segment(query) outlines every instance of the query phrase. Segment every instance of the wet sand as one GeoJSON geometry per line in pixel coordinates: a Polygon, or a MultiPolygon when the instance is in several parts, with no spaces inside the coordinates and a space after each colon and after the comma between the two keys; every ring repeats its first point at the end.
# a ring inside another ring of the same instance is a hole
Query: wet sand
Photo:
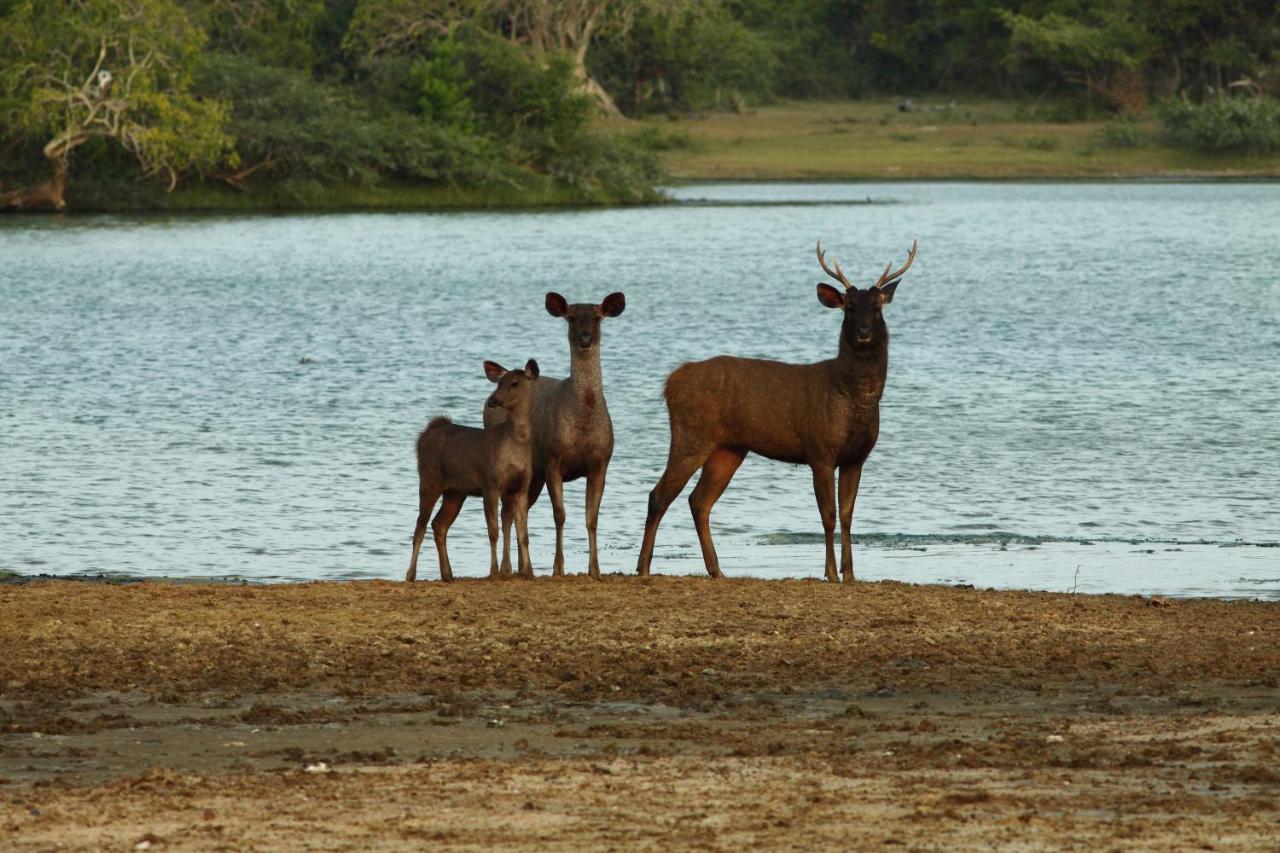
{"type": "Polygon", "coordinates": [[[495,583],[330,583],[261,587],[45,582],[0,589],[0,836],[9,848],[203,849],[421,847],[684,848],[904,846],[923,849],[985,846],[1266,849],[1280,837],[1280,604],[1014,592],[875,583],[838,587],[816,582],[616,577],[495,583]]]}

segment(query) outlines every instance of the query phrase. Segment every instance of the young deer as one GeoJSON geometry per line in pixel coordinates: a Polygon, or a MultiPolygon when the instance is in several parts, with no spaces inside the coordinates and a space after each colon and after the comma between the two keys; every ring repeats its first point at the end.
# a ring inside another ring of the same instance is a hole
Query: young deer
{"type": "MultiPolygon", "coordinates": [[[[485,373],[499,385],[486,402],[486,408],[501,411],[505,416],[501,424],[483,429],[456,425],[443,416],[432,419],[418,438],[416,446],[420,488],[420,509],[414,533],[411,560],[405,580],[415,581],[418,557],[428,519],[438,499],[444,499],[431,525],[439,559],[441,580],[453,580],[445,539],[467,496],[482,495],[491,551],[490,577],[497,577],[498,506],[500,498],[512,500],[518,539],[520,575],[532,578],[527,535],[528,488],[532,474],[532,388],[539,374],[538,365],[532,358],[523,370],[507,371],[493,362],[484,362],[485,373]]],[[[503,540],[504,562],[509,568],[510,539],[508,526],[503,540]]]]}
{"type": "MultiPolygon", "coordinates": [[[[589,543],[589,576],[600,578],[596,537],[597,523],[607,468],[613,451],[613,431],[604,396],[599,351],[602,319],[620,316],[625,308],[625,296],[619,292],[611,293],[599,304],[569,304],[559,293],[548,292],[544,301],[549,314],[567,320],[571,359],[569,379],[538,378],[533,390],[533,476],[529,486],[528,503],[535,503],[545,483],[552,502],[556,531],[556,545],[553,575],[564,575],[563,532],[565,519],[563,483],[586,476],[586,525],[589,543]]],[[[511,528],[511,507],[503,501],[503,530],[511,528]]],[[[486,410],[484,420],[487,427],[501,420],[501,413],[486,410]]],[[[504,561],[503,574],[510,572],[509,562],[504,561]]]]}
{"type": "Polygon", "coordinates": [[[669,376],[665,389],[671,432],[669,456],[665,471],[649,497],[646,525],[637,568],[640,575],[648,575],[658,526],[666,510],[699,466],[703,472],[689,500],[707,571],[714,578],[722,577],[709,528],[709,514],[748,452],[786,462],[807,464],[812,470],[814,490],[826,534],[826,579],[837,582],[833,543],[836,509],[833,483],[834,471],[839,469],[839,509],[841,524],[842,573],[846,582],[854,579],[849,527],[862,468],[878,437],[879,404],[886,377],[889,334],[880,309],[891,301],[898,280],[913,263],[917,251],[914,242],[905,265],[891,273],[891,263],[871,288],[859,291],[849,282],[839,264],[828,268],[819,242],[816,255],[823,270],[845,288],[844,294],[824,282],[817,285],[817,298],[824,307],[844,309],[838,355],[833,359],[803,365],[725,356],[682,365],[669,376]]]}

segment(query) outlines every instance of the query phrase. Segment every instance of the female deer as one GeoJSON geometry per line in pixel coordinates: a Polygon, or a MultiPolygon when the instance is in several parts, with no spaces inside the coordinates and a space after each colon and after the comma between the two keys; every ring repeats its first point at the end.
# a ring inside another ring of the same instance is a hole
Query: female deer
{"type": "MultiPolygon", "coordinates": [[[[584,303],[569,304],[559,293],[550,292],[545,295],[545,307],[549,315],[566,319],[570,349],[570,376],[566,379],[541,378],[534,384],[533,439],[534,472],[529,495],[529,504],[536,502],[545,482],[551,501],[556,530],[556,547],[552,573],[558,577],[564,573],[563,533],[565,518],[563,483],[586,477],[586,523],[589,551],[588,574],[595,579],[600,576],[596,536],[598,515],[613,446],[612,424],[605,400],[600,360],[601,320],[620,316],[626,308],[623,292],[610,293],[600,304],[584,303]]],[[[499,422],[502,413],[486,410],[484,420],[486,426],[499,422]]],[[[510,509],[504,500],[503,531],[510,529],[510,509]]],[[[509,573],[509,562],[504,562],[503,573],[509,573]]]]}

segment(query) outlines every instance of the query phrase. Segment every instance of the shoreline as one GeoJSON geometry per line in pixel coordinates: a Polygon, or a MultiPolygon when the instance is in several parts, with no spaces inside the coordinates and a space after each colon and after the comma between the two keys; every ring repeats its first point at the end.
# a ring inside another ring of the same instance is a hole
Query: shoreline
{"type": "MultiPolygon", "coordinates": [[[[1278,542],[1167,537],[1068,537],[991,532],[979,534],[860,534],[853,538],[859,557],[858,586],[898,583],[929,589],[977,589],[990,592],[1060,593],[1215,601],[1280,601],[1280,581],[1274,571],[1278,542]]],[[[21,569],[0,567],[0,588],[62,582],[84,585],[271,586],[400,583],[403,573],[397,559],[318,564],[287,559],[218,573],[212,565],[203,573],[174,573],[175,565],[159,563],[155,572],[140,571],[137,561],[70,572],[50,571],[51,566],[82,565],[78,558],[69,563],[51,554],[49,560],[31,561],[21,569]]],[[[759,583],[765,588],[793,582],[828,586],[821,573],[822,534],[782,531],[722,543],[730,582],[759,583]]],[[[699,582],[707,579],[700,555],[694,552],[677,548],[660,554],[655,577],[699,582]]],[[[625,585],[645,582],[634,573],[635,548],[613,548],[605,569],[606,582],[625,585]]],[[[487,557],[463,547],[457,577],[468,584],[487,582],[487,557]]],[[[544,561],[550,558],[536,548],[535,573],[538,582],[559,583],[544,561]]],[[[585,578],[579,573],[581,554],[571,550],[567,584],[585,578]]],[[[438,584],[434,563],[420,577],[420,582],[438,584]]],[[[525,586],[523,579],[512,579],[513,589],[525,586]]]]}
{"type": "Polygon", "coordinates": [[[979,590],[867,582],[837,587],[813,582],[653,578],[512,583],[319,583],[264,586],[42,584],[0,587],[0,699],[0,822],[15,849],[130,847],[146,841],[173,849],[291,845],[411,847],[431,840],[458,849],[608,846],[931,846],[1259,846],[1271,843],[1280,813],[1280,775],[1273,767],[1280,742],[1280,604],[979,590]]]}
{"type": "MultiPolygon", "coordinates": [[[[303,215],[417,213],[502,213],[507,214],[613,210],[627,208],[782,206],[805,204],[832,206],[894,203],[880,200],[751,202],[682,200],[666,197],[644,201],[610,202],[569,201],[424,203],[376,202],[344,204],[297,204],[183,205],[102,207],[96,206],[75,207],[66,211],[0,211],[0,222],[75,217],[250,216],[292,216],[303,215]]],[[[907,174],[891,176],[851,173],[847,175],[757,175],[675,176],[663,182],[657,190],[745,184],[776,185],[786,184],[824,186],[843,184],[897,186],[905,184],[1047,185],[1060,184],[1085,185],[1280,184],[1280,167],[1273,173],[1243,174],[1202,172],[1182,174],[1050,175],[949,175],[907,174]]]]}
{"type": "MultiPolygon", "coordinates": [[[[66,584],[89,587],[159,586],[224,588],[233,587],[269,588],[294,586],[404,584],[399,577],[284,578],[280,577],[259,578],[239,575],[178,576],[166,575],[149,576],[119,572],[88,572],[81,574],[24,573],[0,570],[0,589],[11,588],[19,589],[44,584],[66,584]]],[[[925,589],[948,590],[975,590],[985,593],[1021,593],[1037,595],[1068,595],[1089,598],[1116,597],[1152,602],[1242,602],[1280,604],[1280,599],[1265,589],[1252,594],[1247,590],[1211,594],[1195,591],[1156,591],[1136,592],[1116,590],[1103,591],[1066,588],[1035,588],[1023,586],[980,586],[966,582],[945,581],[925,582],[892,578],[858,579],[854,585],[894,584],[925,589]]],[[[486,576],[458,575],[453,582],[441,582],[432,572],[412,583],[463,589],[472,584],[513,584],[517,587],[530,582],[520,577],[493,579],[486,576]]],[[[830,583],[820,576],[757,577],[740,575],[723,581],[766,584],[804,583],[833,589],[843,587],[844,583],[830,583]]],[[[680,574],[656,571],[650,577],[697,582],[718,583],[701,572],[680,574]]],[[[569,572],[565,578],[556,578],[548,574],[537,575],[532,582],[562,583],[588,580],[586,573],[569,572]]],[[[602,577],[609,582],[640,583],[645,580],[634,573],[604,572],[602,577]]]]}

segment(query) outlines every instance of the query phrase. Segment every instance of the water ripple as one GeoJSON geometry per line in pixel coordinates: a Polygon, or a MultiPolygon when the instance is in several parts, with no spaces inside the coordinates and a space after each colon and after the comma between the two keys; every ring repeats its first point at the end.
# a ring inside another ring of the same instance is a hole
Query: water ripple
{"type": "MultiPolygon", "coordinates": [[[[489,389],[480,362],[520,363],[533,355],[549,376],[567,373],[565,328],[541,308],[551,288],[577,301],[625,290],[628,312],[604,325],[602,363],[618,441],[600,523],[606,572],[631,569],[650,490],[666,460],[667,430],[662,378],[680,362],[724,352],[806,362],[833,354],[840,320],[813,299],[815,238],[855,276],[870,279],[918,237],[920,257],[886,313],[894,342],[879,445],[866,467],[855,516],[861,575],[1065,588],[1083,552],[1094,562],[1093,588],[1271,595],[1280,530],[1280,438],[1273,421],[1280,404],[1280,280],[1280,198],[1269,184],[712,185],[674,191],[707,204],[600,211],[276,216],[6,217],[0,221],[0,251],[8,271],[0,301],[0,569],[176,577],[229,576],[254,580],[401,576],[415,514],[414,434],[438,412],[475,425],[489,389]],[[983,544],[963,537],[1036,530],[1029,543],[983,544]],[[900,530],[919,530],[926,540],[893,543],[900,530]]],[[[713,515],[724,566],[732,574],[820,576],[822,545],[808,471],[748,458],[713,515]],[[780,530],[800,536],[784,546],[761,543],[780,530]]],[[[688,512],[679,500],[663,522],[657,564],[662,571],[703,571],[688,512]]],[[[488,548],[478,500],[469,501],[451,534],[450,554],[460,575],[487,572],[488,548]]],[[[569,568],[584,568],[583,484],[567,485],[569,568]]],[[[554,538],[545,497],[530,515],[534,565],[548,567],[554,538]]]]}

